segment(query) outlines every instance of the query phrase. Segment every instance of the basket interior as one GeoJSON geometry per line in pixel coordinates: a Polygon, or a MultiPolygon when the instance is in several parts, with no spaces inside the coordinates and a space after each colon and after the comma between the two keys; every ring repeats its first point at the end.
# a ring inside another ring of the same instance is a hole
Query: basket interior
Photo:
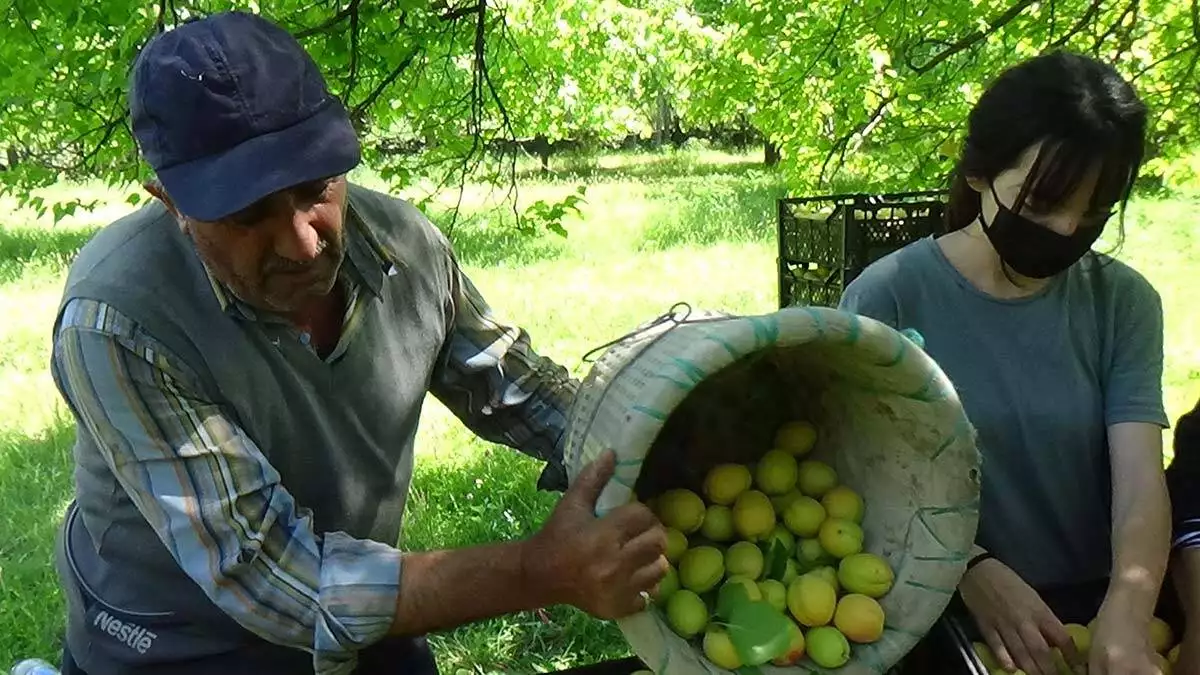
{"type": "Polygon", "coordinates": [[[932,624],[944,608],[958,578],[976,523],[978,472],[968,424],[956,425],[947,411],[956,404],[922,398],[909,389],[912,373],[889,382],[887,372],[861,348],[833,340],[767,348],[738,360],[705,378],[671,411],[647,453],[633,490],[643,503],[671,488],[686,488],[702,495],[703,480],[711,467],[728,462],[751,464],[773,447],[775,433],[783,423],[802,419],[817,427],[817,445],[803,458],[823,461],[836,469],[839,481],[865,498],[864,550],[884,557],[896,572],[897,586],[880,601],[889,619],[885,638],[873,646],[870,669],[847,668],[846,672],[878,672],[876,665],[891,666],[932,624]]]}

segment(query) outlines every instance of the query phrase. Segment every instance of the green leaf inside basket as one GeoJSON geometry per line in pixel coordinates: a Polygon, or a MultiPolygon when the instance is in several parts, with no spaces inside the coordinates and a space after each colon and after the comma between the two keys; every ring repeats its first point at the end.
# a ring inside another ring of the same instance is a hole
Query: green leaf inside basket
{"type": "Polygon", "coordinates": [[[747,601],[734,604],[730,612],[726,627],[731,641],[743,663],[748,666],[755,666],[763,664],[785,653],[790,645],[791,635],[790,620],[782,613],[764,601],[747,601]]]}
{"type": "Polygon", "coordinates": [[[730,621],[733,615],[733,610],[737,607],[751,602],[748,591],[742,583],[726,583],[720,589],[717,598],[715,614],[724,621],[730,621]]]}
{"type": "Polygon", "coordinates": [[[765,564],[765,568],[767,571],[767,578],[781,580],[786,572],[786,565],[791,556],[785,544],[778,539],[772,538],[769,542],[769,546],[764,546],[765,564]]]}

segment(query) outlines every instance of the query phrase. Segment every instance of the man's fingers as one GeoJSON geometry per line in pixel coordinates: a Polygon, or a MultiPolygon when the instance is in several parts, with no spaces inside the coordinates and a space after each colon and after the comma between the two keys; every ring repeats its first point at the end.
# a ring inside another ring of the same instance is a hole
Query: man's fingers
{"type": "Polygon", "coordinates": [[[998,631],[990,627],[981,627],[981,632],[984,640],[991,649],[999,664],[1005,671],[1010,672],[1014,671],[1017,667],[1012,656],[1004,642],[998,631]]]}
{"type": "Polygon", "coordinates": [[[622,548],[626,563],[638,568],[655,561],[661,557],[665,563],[666,542],[667,543],[665,529],[658,527],[654,527],[643,532],[627,542],[622,548]]]}
{"type": "Polygon", "coordinates": [[[1053,659],[1053,655],[1050,647],[1037,624],[1030,621],[1023,621],[1019,627],[1019,635],[1032,659],[1036,664],[1039,675],[1057,675],[1057,669],[1053,659]]]}
{"type": "Polygon", "coordinates": [[[580,501],[589,507],[594,506],[601,492],[615,471],[615,453],[611,450],[605,450],[599,457],[587,466],[583,470],[577,477],[574,483],[570,485],[564,499],[572,499],[580,501]]]}
{"type": "Polygon", "coordinates": [[[662,532],[665,547],[665,532],[657,518],[647,507],[638,503],[627,503],[613,510],[607,517],[619,531],[621,542],[627,542],[648,531],[657,530],[662,532]]]}
{"type": "Polygon", "coordinates": [[[630,577],[630,583],[633,590],[638,591],[652,591],[655,595],[657,592],[656,587],[661,580],[666,575],[668,567],[668,562],[664,556],[659,556],[657,559],[637,569],[630,577]]]}

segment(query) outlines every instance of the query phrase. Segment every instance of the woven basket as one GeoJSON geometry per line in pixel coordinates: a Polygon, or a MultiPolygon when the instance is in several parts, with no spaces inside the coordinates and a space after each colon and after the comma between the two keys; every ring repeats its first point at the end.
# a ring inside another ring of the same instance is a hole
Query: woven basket
{"type": "MultiPolygon", "coordinates": [[[[895,586],[880,602],[888,618],[882,639],[868,645],[855,645],[850,662],[833,672],[849,675],[882,674],[894,665],[926,634],[945,609],[963,572],[978,524],[979,457],[972,428],[946,375],[912,340],[883,323],[836,310],[817,307],[792,307],[762,316],[736,316],[676,309],[607,348],[585,379],[570,416],[565,458],[571,480],[607,447],[617,452],[617,470],[597,501],[597,516],[638,497],[643,501],[677,486],[699,491],[708,469],[722,462],[752,462],[772,447],[774,429],[787,420],[804,419],[816,424],[820,436],[809,457],[825,461],[837,470],[839,481],[865,496],[865,551],[884,557],[895,572],[895,586]]],[[[669,627],[660,609],[654,608],[619,621],[620,628],[636,655],[658,674],[724,673],[669,627]]],[[[763,674],[827,672],[806,659],[791,667],[761,666],[763,674]]]]}

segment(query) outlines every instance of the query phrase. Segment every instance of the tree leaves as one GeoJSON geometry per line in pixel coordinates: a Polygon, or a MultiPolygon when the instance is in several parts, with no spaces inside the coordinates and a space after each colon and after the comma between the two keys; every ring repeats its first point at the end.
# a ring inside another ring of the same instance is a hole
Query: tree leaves
{"type": "MultiPolygon", "coordinates": [[[[582,147],[614,146],[631,137],[664,139],[723,129],[757,133],[782,150],[781,166],[794,190],[905,190],[941,185],[956,159],[943,153],[961,138],[967,112],[979,93],[1002,69],[1036,53],[1062,47],[1110,61],[1134,81],[1152,111],[1150,172],[1166,171],[1153,157],[1176,157],[1200,140],[1200,96],[1200,27],[1195,0],[1005,0],[902,2],[894,0],[800,4],[787,0],[417,0],[313,2],[262,0],[261,12],[294,31],[321,66],[333,88],[359,116],[366,161],[400,188],[428,176],[440,188],[456,188],[470,175],[500,185],[515,182],[512,160],[524,140],[569,141],[582,147]]],[[[167,29],[190,17],[245,5],[227,0],[180,0],[164,5],[128,0],[78,4],[62,0],[14,0],[0,45],[0,138],[17,148],[21,163],[0,173],[0,190],[26,198],[30,190],[66,178],[100,178],[116,185],[149,177],[130,136],[125,95],[130,63],[161,22],[167,29]]],[[[569,214],[573,205],[526,207],[534,231],[569,214]]]]}

